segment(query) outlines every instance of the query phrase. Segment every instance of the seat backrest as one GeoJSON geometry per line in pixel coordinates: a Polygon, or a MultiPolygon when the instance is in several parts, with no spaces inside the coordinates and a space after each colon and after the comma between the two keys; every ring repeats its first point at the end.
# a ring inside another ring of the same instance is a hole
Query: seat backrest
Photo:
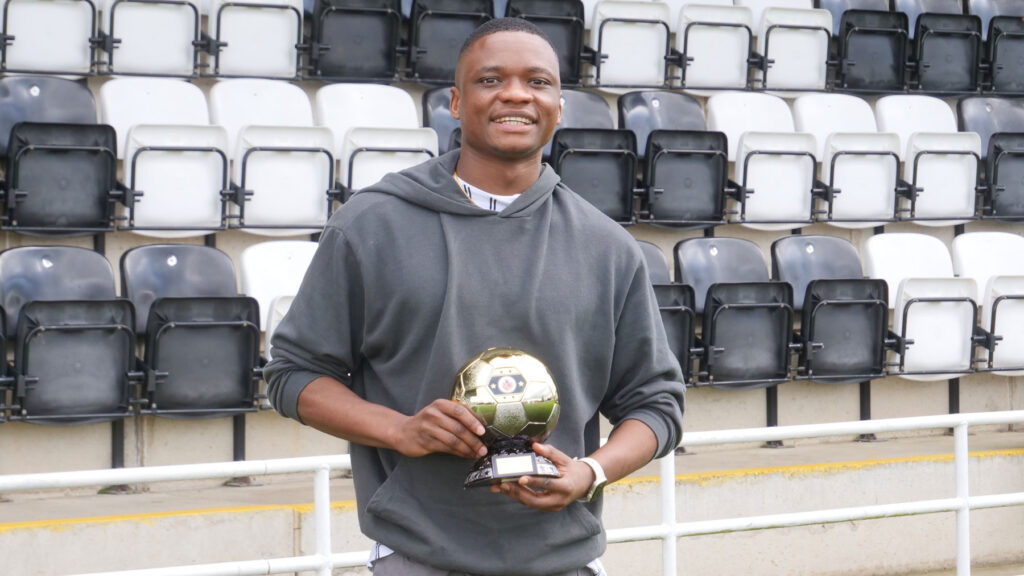
{"type": "Polygon", "coordinates": [[[711,285],[720,283],[763,282],[769,280],[769,271],[762,253],[756,244],[746,239],[719,237],[693,238],[680,241],[674,248],[675,278],[677,282],[693,287],[697,314],[703,312],[708,289],[711,285]]]}
{"type": "Polygon", "coordinates": [[[228,135],[229,155],[237,154],[237,138],[241,129],[250,125],[275,126],[313,126],[313,118],[312,107],[306,93],[296,85],[284,81],[253,79],[220,80],[212,86],[209,92],[209,112],[211,124],[222,126],[227,130],[228,135]]]}
{"type": "Polygon", "coordinates": [[[84,82],[45,76],[8,76],[0,78],[0,155],[6,154],[11,128],[19,122],[40,122],[93,124],[97,123],[96,104],[92,93],[84,82]]]}
{"type": "Polygon", "coordinates": [[[116,297],[116,291],[113,270],[109,262],[102,254],[82,248],[67,246],[22,246],[0,252],[0,302],[6,315],[5,325],[9,336],[15,333],[21,308],[31,302],[41,300],[108,300],[116,297]]]}
{"type": "Polygon", "coordinates": [[[107,54],[107,73],[113,73],[186,76],[195,76],[198,61],[196,48],[192,43],[199,40],[201,16],[199,7],[193,2],[150,2],[102,0],[99,7],[101,12],[100,25],[103,30],[117,40],[116,50],[107,54]]]}
{"type": "Polygon", "coordinates": [[[810,9],[814,8],[813,4],[813,0],[733,0],[736,6],[746,7],[751,10],[754,24],[753,33],[755,37],[759,37],[763,36],[761,26],[763,13],[766,9],[773,8],[781,8],[810,9]]]}
{"type": "Polygon", "coordinates": [[[889,0],[815,0],[816,7],[827,10],[832,14],[833,21],[832,30],[832,34],[836,36],[839,32],[842,15],[845,11],[852,9],[866,10],[885,11],[890,9],[889,0]]]}
{"type": "Polygon", "coordinates": [[[620,96],[618,100],[619,126],[632,131],[636,134],[638,155],[644,157],[648,135],[654,130],[683,130],[702,131],[706,130],[706,123],[700,103],[693,97],[683,93],[658,90],[628,92],[620,96]]]}
{"type": "Polygon", "coordinates": [[[496,5],[496,16],[521,17],[534,23],[545,33],[555,46],[559,59],[560,73],[562,84],[576,85],[580,83],[581,71],[580,57],[582,52],[584,31],[584,4],[579,0],[510,0],[504,12],[500,11],[496,5]]]}
{"type": "Polygon", "coordinates": [[[802,309],[807,286],[812,280],[831,279],[857,279],[864,278],[860,259],[855,247],[848,241],[840,237],[819,235],[790,235],[778,239],[771,245],[772,267],[772,275],[775,280],[789,282],[794,288],[794,308],[798,310],[802,309]]]}
{"type": "Polygon", "coordinates": [[[757,50],[773,63],[761,76],[763,86],[767,89],[793,90],[798,89],[825,90],[828,78],[828,65],[831,37],[832,17],[828,11],[818,9],[769,6],[762,13],[760,25],[762,31],[757,41],[757,50]]]}
{"type": "Polygon", "coordinates": [[[249,246],[242,251],[239,262],[242,293],[256,299],[259,304],[261,312],[261,325],[269,329],[272,310],[271,304],[274,299],[283,296],[295,296],[317,249],[317,242],[306,241],[282,240],[256,243],[249,246]]]}
{"type": "Polygon", "coordinates": [[[995,16],[1020,16],[1024,17],[1024,6],[1018,0],[966,0],[967,4],[967,13],[979,16],[982,21],[982,29],[983,39],[987,39],[990,20],[995,16]]]}
{"type": "Polygon", "coordinates": [[[133,77],[111,79],[100,86],[99,94],[100,122],[113,126],[118,136],[118,158],[123,158],[128,133],[132,127],[142,124],[177,125],[208,125],[210,118],[206,98],[198,86],[189,82],[174,79],[133,77]]]}
{"type": "Polygon", "coordinates": [[[652,284],[667,284],[671,282],[667,259],[659,246],[649,241],[637,241],[645,258],[647,264],[649,276],[652,284]]]}
{"type": "Polygon", "coordinates": [[[174,244],[147,244],[130,249],[121,255],[120,264],[122,296],[132,301],[136,310],[136,329],[139,334],[145,334],[150,308],[155,301],[161,298],[210,297],[230,297],[238,294],[234,265],[227,254],[215,248],[198,245],[174,244]]]}
{"type": "Polygon", "coordinates": [[[953,278],[953,267],[949,251],[941,240],[929,235],[910,233],[885,233],[872,236],[865,240],[862,251],[866,276],[883,279],[887,282],[890,298],[890,309],[894,305],[901,281],[911,278],[953,278]]]}
{"type": "Polygon", "coordinates": [[[314,97],[314,121],[316,125],[330,128],[334,136],[334,150],[336,155],[342,149],[348,130],[356,127],[409,129],[420,127],[415,102],[409,93],[398,87],[374,84],[351,84],[339,83],[324,86],[317,90],[314,97]]]}
{"type": "Polygon", "coordinates": [[[634,215],[633,192],[637,172],[635,135],[629,130],[610,130],[565,128],[556,132],[552,140],[551,165],[570,189],[594,205],[615,221],[622,223],[631,223],[634,215]]]}
{"type": "Polygon", "coordinates": [[[874,113],[867,101],[856,96],[840,94],[806,94],[795,99],[792,106],[796,132],[812,133],[817,141],[816,160],[822,163],[825,157],[824,149],[827,138],[834,133],[873,133],[877,131],[874,113]]]}
{"type": "Polygon", "coordinates": [[[372,2],[354,2],[350,0],[322,0],[315,3],[310,20],[312,40],[328,48],[310,57],[315,66],[314,76],[324,79],[365,80],[393,81],[397,79],[399,62],[398,52],[403,24],[400,0],[376,0],[372,2]]]}
{"type": "Polygon", "coordinates": [[[959,129],[964,132],[975,132],[980,136],[982,154],[987,157],[990,139],[993,134],[1010,132],[1019,133],[1024,132],[1024,100],[1019,99],[977,96],[964,98],[958,101],[957,105],[959,129]]]}
{"type": "Polygon", "coordinates": [[[740,136],[746,131],[765,132],[794,132],[794,124],[790,108],[782,98],[766,94],[741,92],[726,92],[713,95],[707,100],[706,107],[708,130],[726,133],[729,145],[729,161],[736,161],[740,136]]]}
{"type": "Polygon", "coordinates": [[[910,37],[913,38],[917,20],[920,14],[925,13],[956,14],[964,14],[961,4],[961,0],[893,0],[893,7],[895,11],[906,13],[908,18],[910,37]]]}
{"type": "Polygon", "coordinates": [[[416,79],[428,83],[440,83],[449,84],[454,81],[454,69],[458,53],[463,41],[477,26],[494,17],[494,6],[492,0],[414,0],[411,7],[409,38],[412,50],[416,51],[415,58],[411,60],[411,72],[416,79]]]}
{"type": "Polygon", "coordinates": [[[912,134],[920,132],[947,133],[957,132],[957,124],[952,108],[942,100],[936,97],[919,95],[893,95],[880,98],[875,102],[875,114],[879,132],[892,132],[900,135],[901,145],[901,158],[906,152],[908,143],[912,134]]]}
{"type": "Polygon", "coordinates": [[[686,2],[674,18],[676,31],[675,50],[686,55],[686,65],[680,70],[685,87],[696,89],[704,87],[715,89],[727,88],[742,89],[748,85],[750,73],[748,60],[755,40],[752,33],[754,24],[750,8],[733,5],[731,1],[717,2],[686,2]]]}
{"type": "Polygon", "coordinates": [[[23,72],[62,75],[86,75],[93,71],[91,40],[95,35],[96,10],[93,2],[84,0],[8,0],[4,3],[3,16],[3,32],[9,35],[4,53],[4,72],[23,72]]]}
{"type": "Polygon", "coordinates": [[[614,0],[602,0],[594,7],[594,21],[590,44],[595,49],[609,56],[600,63],[599,77],[594,80],[602,85],[631,87],[662,86],[665,82],[665,57],[668,51],[669,31],[668,23],[670,16],[668,6],[660,2],[634,2],[614,0]]]}
{"type": "Polygon", "coordinates": [[[215,75],[269,77],[287,79],[297,76],[297,65],[298,45],[302,44],[303,28],[303,0],[257,0],[241,3],[230,0],[212,0],[207,21],[207,35],[225,43],[210,61],[215,75]]]}
{"type": "Polygon", "coordinates": [[[953,268],[956,276],[975,279],[977,285],[978,293],[975,299],[980,305],[985,299],[986,287],[994,276],[1024,276],[1024,237],[1006,232],[973,232],[959,235],[953,238],[952,247],[953,268]]]}
{"type": "Polygon", "coordinates": [[[375,183],[391,172],[397,172],[411,167],[437,155],[437,144],[435,132],[428,128],[357,128],[348,131],[345,142],[339,156],[339,169],[337,176],[339,182],[355,191],[375,183]]]}

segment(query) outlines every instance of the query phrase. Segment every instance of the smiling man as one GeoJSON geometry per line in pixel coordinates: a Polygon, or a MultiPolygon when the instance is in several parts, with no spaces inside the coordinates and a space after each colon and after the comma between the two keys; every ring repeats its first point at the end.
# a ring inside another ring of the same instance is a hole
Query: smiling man
{"type": "Polygon", "coordinates": [[[450,110],[462,127],[462,148],[386,178],[354,195],[330,220],[299,292],[274,337],[274,361],[265,368],[272,403],[280,413],[350,442],[361,531],[377,542],[370,561],[374,576],[567,576],[605,574],[598,559],[607,545],[600,520],[602,488],[677,446],[682,432],[683,383],[678,363],[668,348],[643,259],[636,242],[620,227],[564,186],[540,158],[561,114],[558,60],[550,41],[533,25],[522,19],[496,19],[482,25],[465,41],[457,66],[450,110]],[[467,409],[449,400],[455,374],[466,361],[489,347],[518,347],[545,362],[558,386],[562,414],[547,444],[534,444],[534,450],[558,466],[560,478],[525,477],[487,489],[463,489],[463,482],[475,459],[486,454],[481,423],[467,409]],[[607,443],[599,446],[599,414],[615,426],[607,443]]]}

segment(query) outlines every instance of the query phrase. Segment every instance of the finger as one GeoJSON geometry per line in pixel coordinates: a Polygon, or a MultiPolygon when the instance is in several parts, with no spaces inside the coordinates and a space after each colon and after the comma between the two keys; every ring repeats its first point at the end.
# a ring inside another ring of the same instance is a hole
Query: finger
{"type": "Polygon", "coordinates": [[[471,411],[461,404],[447,400],[441,399],[437,401],[443,412],[458,422],[468,430],[477,436],[484,435],[485,429],[479,418],[471,411]]]}
{"type": "Polygon", "coordinates": [[[540,482],[524,485],[521,478],[520,483],[507,483],[502,485],[501,489],[505,494],[524,505],[544,511],[556,511],[565,507],[568,503],[564,495],[559,492],[550,490],[546,492],[540,490],[540,482]]]}
{"type": "Polygon", "coordinates": [[[533,442],[533,448],[534,452],[551,460],[557,467],[562,468],[570,464],[573,460],[568,455],[562,452],[550,444],[545,444],[537,442],[533,442]]]}
{"type": "Polygon", "coordinates": [[[488,451],[479,436],[483,433],[483,426],[470,411],[455,403],[448,401],[438,401],[424,409],[424,415],[434,428],[428,434],[446,448],[445,450],[466,458],[482,457],[488,451]]]}

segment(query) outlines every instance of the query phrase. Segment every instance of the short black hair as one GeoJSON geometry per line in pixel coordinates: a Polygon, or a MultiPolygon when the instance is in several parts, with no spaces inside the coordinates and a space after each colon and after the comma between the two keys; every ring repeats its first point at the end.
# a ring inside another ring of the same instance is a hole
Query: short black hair
{"type": "Polygon", "coordinates": [[[515,17],[502,17],[488,20],[475,29],[464,42],[459,52],[458,59],[461,59],[464,53],[479,40],[490,35],[501,32],[523,32],[535,35],[546,41],[557,56],[558,51],[551,39],[541,29],[531,22],[523,18],[515,17]]]}

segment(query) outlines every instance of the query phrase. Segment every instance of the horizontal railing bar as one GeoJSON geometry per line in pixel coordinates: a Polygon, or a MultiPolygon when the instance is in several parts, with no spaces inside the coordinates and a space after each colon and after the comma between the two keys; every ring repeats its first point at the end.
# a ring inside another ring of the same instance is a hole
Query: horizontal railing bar
{"type": "MultiPolygon", "coordinates": [[[[122,571],[94,573],[80,576],[254,576],[303,571],[314,571],[322,566],[323,560],[317,556],[302,556],[300,557],[231,562],[122,571]]],[[[355,567],[366,565],[370,552],[365,552],[343,553],[333,554],[330,559],[332,568],[355,567]]]]}
{"type": "Polygon", "coordinates": [[[942,428],[951,428],[964,423],[970,426],[1024,423],[1024,410],[943,415],[832,423],[799,425],[759,428],[689,432],[684,434],[680,445],[687,447],[746,442],[759,442],[844,435],[857,435],[871,433],[920,430],[942,428]]]}

